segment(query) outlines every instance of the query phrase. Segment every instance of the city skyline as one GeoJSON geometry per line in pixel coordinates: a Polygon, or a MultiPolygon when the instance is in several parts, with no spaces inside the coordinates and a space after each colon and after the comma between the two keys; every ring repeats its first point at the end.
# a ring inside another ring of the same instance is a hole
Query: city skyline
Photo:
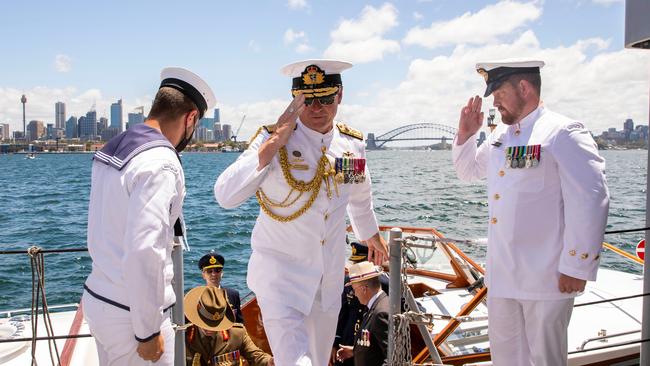
{"type": "MultiPolygon", "coordinates": [[[[8,20],[0,25],[3,54],[16,56],[0,59],[0,67],[9,71],[0,83],[0,123],[9,123],[12,131],[22,130],[21,95],[27,95],[27,120],[41,120],[59,126],[50,106],[58,100],[66,104],[66,116],[82,116],[94,104],[99,115],[109,116],[111,104],[122,99],[123,124],[134,109],[142,105],[145,115],[156,91],[160,68],[171,65],[186,66],[204,77],[214,89],[223,120],[236,127],[244,114],[247,118],[239,139],[249,138],[260,125],[273,123],[289,102],[289,80],[278,72],[281,66],[298,59],[331,57],[350,60],[356,65],[343,75],[345,91],[338,119],[367,133],[380,134],[402,124],[428,122],[456,126],[460,108],[470,96],[481,93],[485,84],[474,71],[475,62],[504,57],[542,58],[548,64],[542,71],[542,97],[549,108],[584,122],[592,131],[604,131],[616,121],[632,118],[639,123],[648,122],[648,53],[623,49],[624,0],[493,1],[481,0],[471,2],[414,0],[399,2],[369,1],[332,4],[313,0],[272,0],[264,3],[207,3],[192,21],[197,27],[158,27],[157,18],[174,18],[184,6],[171,1],[129,3],[119,0],[110,4],[90,4],[77,0],[59,4],[39,3],[39,13],[32,12],[33,4],[9,3],[1,6],[8,20]],[[93,13],[102,13],[95,26],[80,30],[74,22],[52,23],[54,19],[83,17],[93,13]],[[20,38],[10,37],[11,29],[24,29],[20,38]],[[31,27],[24,27],[21,21],[27,15],[33,20],[31,27]],[[256,11],[257,17],[249,11],[254,4],[256,11]],[[129,12],[119,11],[128,6],[129,12]]],[[[484,103],[485,111],[492,102],[490,97],[484,103]]]]}

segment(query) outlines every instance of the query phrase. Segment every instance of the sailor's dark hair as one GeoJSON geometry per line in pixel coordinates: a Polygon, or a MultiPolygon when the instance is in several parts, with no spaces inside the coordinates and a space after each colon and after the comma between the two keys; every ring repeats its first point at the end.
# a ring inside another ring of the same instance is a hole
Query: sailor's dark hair
{"type": "Polygon", "coordinates": [[[195,103],[189,98],[181,92],[171,87],[161,87],[158,91],[153,101],[151,109],[148,116],[149,119],[155,119],[162,123],[172,122],[185,114],[195,110],[200,113],[195,103]]]}

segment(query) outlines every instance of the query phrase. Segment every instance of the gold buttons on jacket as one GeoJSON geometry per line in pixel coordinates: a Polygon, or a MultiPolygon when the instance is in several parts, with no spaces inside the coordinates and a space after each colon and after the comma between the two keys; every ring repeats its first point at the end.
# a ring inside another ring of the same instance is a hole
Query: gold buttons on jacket
{"type": "Polygon", "coordinates": [[[500,199],[500,195],[497,193],[495,194],[493,195],[495,196],[493,196],[495,200],[499,200],[500,199]]]}
{"type": "Polygon", "coordinates": [[[325,213],[327,214],[324,214],[324,220],[327,221],[329,217],[329,214],[325,213]]]}
{"type": "Polygon", "coordinates": [[[574,256],[576,255],[576,251],[574,250],[570,250],[569,253],[570,256],[574,256]]]}
{"type": "Polygon", "coordinates": [[[492,217],[491,222],[492,224],[496,224],[498,220],[497,219],[496,217],[492,217]]]}
{"type": "Polygon", "coordinates": [[[325,240],[324,239],[320,241],[321,245],[324,245],[325,244],[325,240]]]}
{"type": "Polygon", "coordinates": [[[505,175],[505,171],[504,170],[500,170],[498,173],[499,176],[502,177],[505,175]]]}
{"type": "Polygon", "coordinates": [[[587,259],[589,255],[587,254],[589,253],[584,253],[582,254],[581,254],[580,258],[584,260],[585,259],[587,259]]]}

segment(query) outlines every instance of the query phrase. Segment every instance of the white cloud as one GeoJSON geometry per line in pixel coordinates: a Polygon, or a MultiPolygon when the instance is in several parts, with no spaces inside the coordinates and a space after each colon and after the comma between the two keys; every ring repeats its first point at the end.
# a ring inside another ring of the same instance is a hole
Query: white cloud
{"type": "Polygon", "coordinates": [[[313,50],[313,48],[306,43],[302,43],[298,45],[295,50],[299,53],[305,53],[309,52],[313,50]]]}
{"type": "Polygon", "coordinates": [[[343,59],[357,63],[362,63],[381,60],[385,54],[392,53],[396,53],[400,51],[400,47],[397,41],[383,38],[384,34],[398,25],[397,19],[398,11],[392,4],[386,3],[379,8],[375,8],[371,6],[366,6],[357,19],[343,20],[336,29],[331,32],[332,44],[324,51],[324,57],[343,59]]]}
{"type": "Polygon", "coordinates": [[[287,4],[290,9],[300,9],[305,8],[307,7],[307,3],[306,0],[288,0],[288,2],[287,4]]]}
{"type": "Polygon", "coordinates": [[[72,64],[72,60],[69,56],[62,54],[58,54],[55,58],[54,65],[55,63],[55,67],[58,72],[66,73],[70,71],[71,69],[72,64]]]}
{"type": "Polygon", "coordinates": [[[620,3],[624,1],[625,0],[592,0],[593,2],[597,4],[608,5],[614,4],[616,3],[620,3]]]}
{"type": "Polygon", "coordinates": [[[303,39],[307,36],[306,35],[304,31],[295,31],[291,28],[290,28],[285,31],[284,36],[284,43],[287,45],[291,44],[298,40],[303,39]]]}
{"type": "Polygon", "coordinates": [[[306,53],[312,51],[313,49],[309,44],[308,37],[304,31],[294,31],[291,27],[285,31],[284,36],[284,41],[285,45],[291,45],[295,43],[298,43],[294,50],[298,53],[306,53]]]}
{"type": "MultiPolygon", "coordinates": [[[[581,121],[596,134],[600,134],[605,128],[614,126],[620,129],[624,120],[630,116],[637,123],[648,123],[648,77],[647,65],[650,60],[650,54],[625,49],[608,52],[605,48],[610,42],[599,38],[575,41],[572,45],[545,49],[532,31],[527,30],[511,42],[470,47],[466,45],[456,46],[449,54],[435,56],[429,59],[416,59],[411,62],[403,81],[395,88],[375,88],[370,104],[343,104],[339,110],[339,118],[364,131],[379,134],[404,125],[417,122],[432,122],[456,126],[460,109],[470,96],[483,93],[485,86],[484,80],[473,70],[477,61],[516,57],[540,58],[548,65],[542,69],[542,98],[548,108],[581,121]]],[[[484,111],[488,111],[493,101],[489,96],[484,102],[484,111]]]]}
{"type": "Polygon", "coordinates": [[[420,13],[416,11],[414,12],[413,13],[413,17],[415,20],[419,20],[423,19],[423,15],[420,13]]]}
{"type": "Polygon", "coordinates": [[[261,52],[261,47],[256,41],[252,40],[250,40],[248,46],[251,51],[255,53],[257,53],[261,52]]]}
{"type": "Polygon", "coordinates": [[[509,35],[516,30],[539,18],[542,13],[541,4],[533,2],[523,3],[509,0],[505,0],[493,5],[489,5],[475,13],[469,12],[451,20],[439,22],[434,22],[427,28],[415,27],[409,31],[403,41],[410,45],[418,45],[429,48],[434,48],[458,44],[478,44],[493,43],[502,36],[509,35]]]}

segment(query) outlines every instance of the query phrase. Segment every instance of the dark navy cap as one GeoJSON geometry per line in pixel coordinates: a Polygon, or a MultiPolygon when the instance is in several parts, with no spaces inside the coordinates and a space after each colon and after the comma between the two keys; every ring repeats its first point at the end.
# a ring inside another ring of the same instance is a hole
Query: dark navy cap
{"type": "Polygon", "coordinates": [[[494,91],[498,89],[511,75],[520,74],[527,74],[531,73],[535,74],[539,74],[541,68],[546,64],[542,61],[528,60],[505,60],[501,61],[476,63],[476,71],[483,76],[487,85],[484,95],[484,97],[488,97],[494,91]]]}
{"type": "Polygon", "coordinates": [[[368,247],[364,244],[357,242],[353,242],[350,244],[352,251],[351,255],[348,259],[352,262],[357,262],[366,261],[368,256],[368,247]]]}
{"type": "Polygon", "coordinates": [[[198,263],[199,269],[202,270],[212,268],[223,268],[224,264],[225,264],[225,260],[223,256],[215,252],[211,252],[201,257],[198,263]]]}

